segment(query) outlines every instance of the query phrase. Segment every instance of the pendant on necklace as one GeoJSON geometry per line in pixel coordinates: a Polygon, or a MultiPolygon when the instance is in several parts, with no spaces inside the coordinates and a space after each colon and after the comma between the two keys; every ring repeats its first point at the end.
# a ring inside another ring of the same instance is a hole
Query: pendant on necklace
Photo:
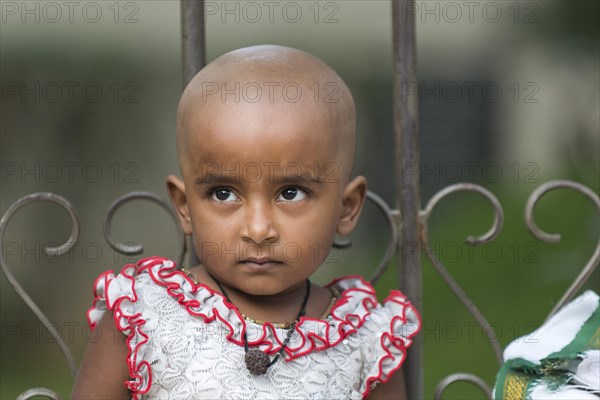
{"type": "Polygon", "coordinates": [[[264,352],[258,349],[254,348],[247,351],[245,355],[245,362],[248,369],[252,374],[256,375],[260,375],[265,374],[271,363],[269,356],[264,352]]]}

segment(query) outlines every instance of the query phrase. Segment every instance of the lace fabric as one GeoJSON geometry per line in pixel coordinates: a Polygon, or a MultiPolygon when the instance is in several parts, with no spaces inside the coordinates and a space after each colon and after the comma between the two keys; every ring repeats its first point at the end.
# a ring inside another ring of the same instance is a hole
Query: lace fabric
{"type": "Polygon", "coordinates": [[[340,288],[341,294],[327,319],[301,318],[284,352],[284,360],[274,364],[265,375],[253,376],[244,366],[243,329],[247,332],[249,344],[274,355],[280,348],[288,332],[268,323],[261,325],[245,321],[237,310],[219,294],[202,284],[196,285],[168,259],[153,257],[125,267],[116,277],[110,270],[96,279],[94,304],[87,314],[92,329],[106,310],[112,310],[119,330],[128,336],[129,355],[127,360],[132,380],[125,383],[135,398],[262,399],[329,399],[333,398],[362,399],[378,382],[385,382],[402,365],[412,337],[420,330],[420,317],[407,299],[399,291],[392,291],[382,306],[377,301],[373,288],[360,277],[349,277],[336,280],[332,284],[340,288]]]}

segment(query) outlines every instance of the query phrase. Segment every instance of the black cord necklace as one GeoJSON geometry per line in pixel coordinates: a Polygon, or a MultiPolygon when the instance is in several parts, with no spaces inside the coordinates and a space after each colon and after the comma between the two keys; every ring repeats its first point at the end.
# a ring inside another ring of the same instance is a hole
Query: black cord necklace
{"type": "MultiPolygon", "coordinates": [[[[287,336],[284,341],[281,348],[271,361],[269,357],[265,352],[257,348],[249,349],[246,331],[245,329],[243,335],[245,354],[245,362],[248,369],[253,375],[261,375],[266,373],[268,368],[277,362],[289,342],[296,325],[299,321],[300,318],[306,314],[306,308],[310,293],[310,282],[307,278],[306,283],[306,292],[299,312],[295,320],[291,324],[287,336]]],[[[211,277],[217,284],[229,303],[233,304],[220,282],[211,275],[211,277]]]]}

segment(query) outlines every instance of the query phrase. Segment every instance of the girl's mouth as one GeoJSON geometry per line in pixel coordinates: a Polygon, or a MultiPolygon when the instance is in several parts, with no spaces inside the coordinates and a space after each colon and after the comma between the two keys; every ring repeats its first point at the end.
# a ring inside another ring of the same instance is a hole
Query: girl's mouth
{"type": "Polygon", "coordinates": [[[268,268],[274,267],[278,265],[283,263],[270,257],[251,257],[244,259],[239,262],[253,269],[257,269],[264,270],[268,268]]]}

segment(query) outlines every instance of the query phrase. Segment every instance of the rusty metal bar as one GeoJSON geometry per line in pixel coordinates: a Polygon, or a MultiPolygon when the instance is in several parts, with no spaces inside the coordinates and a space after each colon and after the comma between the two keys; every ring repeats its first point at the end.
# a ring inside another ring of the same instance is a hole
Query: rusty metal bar
{"type": "MultiPolygon", "coordinates": [[[[422,282],[420,240],[421,226],[419,216],[420,206],[419,159],[418,96],[406,98],[403,94],[408,86],[416,84],[416,71],[415,20],[414,16],[415,4],[414,0],[392,1],[392,25],[394,68],[393,93],[396,179],[397,184],[396,201],[401,220],[399,229],[398,254],[398,286],[408,297],[418,310],[422,311],[422,282]]],[[[422,399],[424,395],[422,343],[418,335],[409,350],[404,370],[408,399],[422,399]]]]}
{"type": "Polygon", "coordinates": [[[206,57],[205,46],[204,0],[181,0],[181,20],[183,79],[184,88],[193,77],[205,64],[206,57]]]}
{"type": "MultiPolygon", "coordinates": [[[[182,46],[183,86],[185,88],[189,82],[206,64],[206,42],[205,27],[204,0],[181,0],[181,24],[182,46]]],[[[193,246],[189,246],[190,257],[189,261],[191,265],[195,265],[199,264],[199,260],[193,246]]]]}

